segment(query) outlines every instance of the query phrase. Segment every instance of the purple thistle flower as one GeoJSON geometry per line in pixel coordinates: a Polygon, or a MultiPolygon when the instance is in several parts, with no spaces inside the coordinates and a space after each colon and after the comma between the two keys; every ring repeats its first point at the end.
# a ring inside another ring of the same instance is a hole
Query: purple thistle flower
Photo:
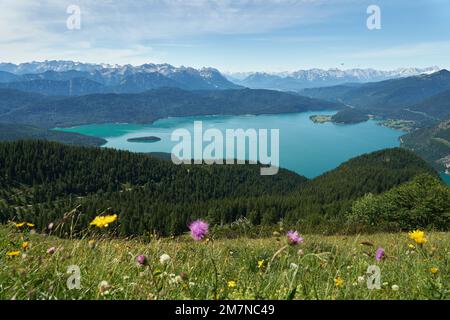
{"type": "Polygon", "coordinates": [[[209,227],[208,223],[202,220],[196,220],[189,225],[189,230],[190,228],[191,235],[194,240],[199,241],[203,239],[208,233],[208,227],[209,227]]]}
{"type": "Polygon", "coordinates": [[[147,260],[146,256],[144,255],[140,255],[136,257],[136,262],[140,265],[145,265],[147,260]]]}
{"type": "Polygon", "coordinates": [[[297,231],[290,230],[287,234],[288,239],[288,243],[292,245],[297,245],[295,244],[303,243],[304,241],[304,239],[299,235],[297,231]]]}
{"type": "Polygon", "coordinates": [[[383,248],[381,247],[379,247],[376,251],[375,257],[377,261],[381,261],[385,255],[385,252],[383,248]]]}

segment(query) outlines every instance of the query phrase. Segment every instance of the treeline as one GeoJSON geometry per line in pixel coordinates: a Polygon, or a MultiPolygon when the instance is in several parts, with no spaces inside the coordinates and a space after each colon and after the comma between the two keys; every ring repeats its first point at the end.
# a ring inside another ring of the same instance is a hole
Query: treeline
{"type": "Polygon", "coordinates": [[[83,230],[96,215],[103,213],[118,213],[117,233],[121,235],[132,235],[156,232],[163,235],[178,234],[184,232],[188,223],[195,218],[204,218],[213,224],[223,225],[244,217],[254,225],[270,225],[282,220],[291,225],[301,224],[317,230],[325,228],[332,231],[342,230],[353,202],[368,193],[379,194],[410,180],[417,175],[424,173],[436,178],[436,173],[422,160],[409,151],[397,148],[377,152],[352,159],[336,169],[310,181],[292,172],[281,170],[276,176],[260,176],[259,165],[190,165],[176,166],[171,163],[145,155],[106,149],[64,146],[58,143],[40,142],[0,143],[0,221],[5,222],[9,220],[30,220],[43,231],[49,223],[61,221],[65,214],[76,208],[70,217],[73,230],[83,230]]]}

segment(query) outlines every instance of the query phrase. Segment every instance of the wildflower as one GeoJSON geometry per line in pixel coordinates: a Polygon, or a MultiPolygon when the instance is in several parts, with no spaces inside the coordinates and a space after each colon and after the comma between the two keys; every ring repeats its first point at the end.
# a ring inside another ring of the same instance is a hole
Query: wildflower
{"type": "Polygon", "coordinates": [[[294,245],[301,243],[303,243],[304,239],[299,235],[297,231],[290,230],[287,234],[289,244],[294,245]]]}
{"type": "Polygon", "coordinates": [[[163,272],[159,269],[155,269],[153,273],[154,276],[160,276],[162,273],[163,272]]]}
{"type": "Polygon", "coordinates": [[[19,255],[20,253],[20,251],[10,251],[12,252],[7,252],[6,255],[10,257],[14,257],[19,255]]]}
{"type": "Polygon", "coordinates": [[[375,257],[377,261],[381,261],[385,256],[385,252],[383,248],[381,247],[379,247],[376,251],[375,257]]]}
{"type": "Polygon", "coordinates": [[[391,286],[392,290],[394,291],[398,291],[399,290],[399,286],[394,284],[394,285],[391,286]]]}
{"type": "Polygon", "coordinates": [[[199,241],[203,239],[208,233],[208,229],[209,227],[208,223],[202,220],[196,220],[189,225],[189,230],[190,228],[191,235],[194,240],[199,241]]]}
{"type": "Polygon", "coordinates": [[[109,295],[110,291],[109,290],[113,287],[106,281],[101,281],[99,285],[99,291],[102,296],[105,295],[109,295]]]}
{"type": "Polygon", "coordinates": [[[435,274],[439,272],[439,269],[435,267],[431,267],[433,268],[430,268],[430,272],[433,274],[435,274]]]}
{"type": "Polygon", "coordinates": [[[49,254],[54,254],[56,252],[56,248],[54,247],[52,247],[48,249],[47,252],[49,254]]]}
{"type": "Polygon", "coordinates": [[[29,242],[23,242],[21,246],[23,247],[21,248],[25,250],[29,248],[29,242]]]}
{"type": "Polygon", "coordinates": [[[183,280],[181,276],[179,275],[175,276],[175,274],[170,274],[170,276],[169,283],[173,285],[177,284],[181,284],[179,283],[183,282],[183,280]]]}
{"type": "Polygon", "coordinates": [[[301,249],[299,249],[297,253],[299,254],[297,255],[303,255],[304,253],[305,252],[301,249]]]}
{"type": "Polygon", "coordinates": [[[264,260],[259,260],[258,263],[258,269],[262,269],[264,266],[264,260]]]}
{"type": "Polygon", "coordinates": [[[145,255],[138,255],[136,258],[136,262],[140,265],[145,265],[147,263],[147,259],[145,255]]]}
{"type": "Polygon", "coordinates": [[[161,264],[165,264],[169,262],[171,258],[168,254],[162,254],[160,257],[160,262],[161,264]]]}
{"type": "Polygon", "coordinates": [[[417,244],[422,245],[426,243],[427,241],[426,237],[425,236],[425,232],[420,230],[416,230],[408,233],[410,239],[414,240],[417,244]]]}
{"type": "Polygon", "coordinates": [[[89,224],[92,225],[93,225],[99,228],[107,228],[109,225],[110,224],[116,221],[117,221],[118,217],[115,213],[114,215],[100,216],[95,217],[95,219],[89,224]]]}
{"type": "Polygon", "coordinates": [[[233,280],[229,280],[231,281],[227,281],[229,282],[227,283],[229,288],[235,288],[237,286],[237,282],[233,280]]]}
{"type": "Polygon", "coordinates": [[[334,279],[334,282],[336,287],[340,287],[344,285],[344,280],[340,277],[336,277],[338,278],[334,279]]]}
{"type": "Polygon", "coordinates": [[[415,248],[415,246],[411,244],[408,244],[408,248],[414,250],[415,248]]]}
{"type": "Polygon", "coordinates": [[[28,226],[29,228],[33,228],[35,225],[31,223],[24,221],[25,222],[15,223],[15,225],[17,228],[21,228],[25,226],[28,226]]]}
{"type": "Polygon", "coordinates": [[[299,266],[297,264],[293,263],[292,264],[291,262],[290,267],[292,270],[297,270],[299,266]]]}
{"type": "Polygon", "coordinates": [[[361,284],[364,283],[365,279],[365,277],[363,276],[358,276],[357,281],[360,285],[361,284]]]}

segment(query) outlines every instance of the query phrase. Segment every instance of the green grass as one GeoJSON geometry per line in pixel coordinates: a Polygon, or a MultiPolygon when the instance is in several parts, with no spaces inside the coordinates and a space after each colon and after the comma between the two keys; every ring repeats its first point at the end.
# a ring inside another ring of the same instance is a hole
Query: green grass
{"type": "Polygon", "coordinates": [[[285,236],[260,239],[241,238],[229,240],[225,239],[195,242],[186,236],[167,239],[129,240],[111,239],[106,235],[98,236],[95,248],[89,245],[88,238],[77,240],[64,239],[19,231],[13,226],[0,226],[0,299],[238,299],[448,299],[450,233],[427,233],[428,242],[421,248],[410,249],[407,245],[413,243],[406,233],[341,236],[304,235],[305,243],[295,246],[286,246],[285,236]],[[377,264],[381,270],[381,289],[368,290],[365,280],[358,282],[358,277],[365,276],[368,266],[377,264]],[[69,276],[66,271],[70,265],[79,265],[81,272],[81,288],[69,290],[66,283],[69,276]],[[378,245],[385,249],[387,257],[379,262],[375,261],[374,255],[378,245]],[[148,266],[138,266],[135,257],[143,253],[147,258],[148,266]],[[162,264],[159,259],[164,253],[172,257],[168,263],[162,264]],[[22,251],[17,257],[8,257],[6,253],[15,250],[22,251]],[[338,277],[344,280],[344,285],[337,287],[334,280],[338,277]],[[26,251],[21,248],[23,241],[29,241],[30,246],[26,251]],[[46,253],[49,247],[57,247],[55,254],[46,253]],[[98,285],[103,281],[108,282],[108,286],[100,290],[98,285]],[[228,281],[236,281],[236,288],[228,287],[228,281]],[[264,260],[263,268],[258,268],[259,260],[264,260]],[[436,274],[430,272],[430,268],[439,268],[436,274]],[[373,246],[360,244],[369,241],[373,246]],[[399,290],[393,290],[392,285],[397,285],[399,290]]]}

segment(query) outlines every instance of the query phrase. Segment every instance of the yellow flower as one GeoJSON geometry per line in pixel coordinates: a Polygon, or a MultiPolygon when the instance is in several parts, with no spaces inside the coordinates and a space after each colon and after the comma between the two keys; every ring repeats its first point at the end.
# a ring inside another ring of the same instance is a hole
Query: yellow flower
{"type": "Polygon", "coordinates": [[[231,288],[235,288],[237,286],[237,282],[233,280],[229,280],[231,281],[228,281],[228,287],[231,288]]]}
{"type": "Polygon", "coordinates": [[[29,248],[29,242],[23,242],[22,244],[22,248],[25,250],[29,248]]]}
{"type": "Polygon", "coordinates": [[[408,244],[408,248],[411,249],[415,249],[415,246],[411,244],[408,244]]]}
{"type": "Polygon", "coordinates": [[[24,221],[26,222],[16,223],[15,222],[15,226],[18,228],[21,228],[25,226],[25,225],[31,228],[33,228],[35,225],[31,223],[24,221]]]}
{"type": "Polygon", "coordinates": [[[439,269],[435,267],[431,267],[433,268],[430,268],[430,272],[433,274],[435,274],[439,272],[439,269]]]}
{"type": "Polygon", "coordinates": [[[20,253],[20,251],[13,251],[11,252],[7,252],[6,255],[11,257],[18,256],[20,253]]]}
{"type": "Polygon", "coordinates": [[[340,277],[336,277],[338,278],[334,279],[334,282],[336,287],[340,287],[344,284],[344,280],[340,277]]]}
{"type": "Polygon", "coordinates": [[[89,224],[100,228],[104,228],[108,227],[108,225],[116,221],[118,217],[117,216],[116,214],[112,215],[102,216],[98,216],[89,224]]]}
{"type": "Polygon", "coordinates": [[[408,233],[410,239],[414,240],[417,244],[422,245],[426,243],[427,241],[426,237],[425,236],[425,232],[420,230],[416,230],[408,233]]]}
{"type": "Polygon", "coordinates": [[[258,268],[261,269],[264,267],[264,260],[259,260],[258,263],[258,268]]]}

